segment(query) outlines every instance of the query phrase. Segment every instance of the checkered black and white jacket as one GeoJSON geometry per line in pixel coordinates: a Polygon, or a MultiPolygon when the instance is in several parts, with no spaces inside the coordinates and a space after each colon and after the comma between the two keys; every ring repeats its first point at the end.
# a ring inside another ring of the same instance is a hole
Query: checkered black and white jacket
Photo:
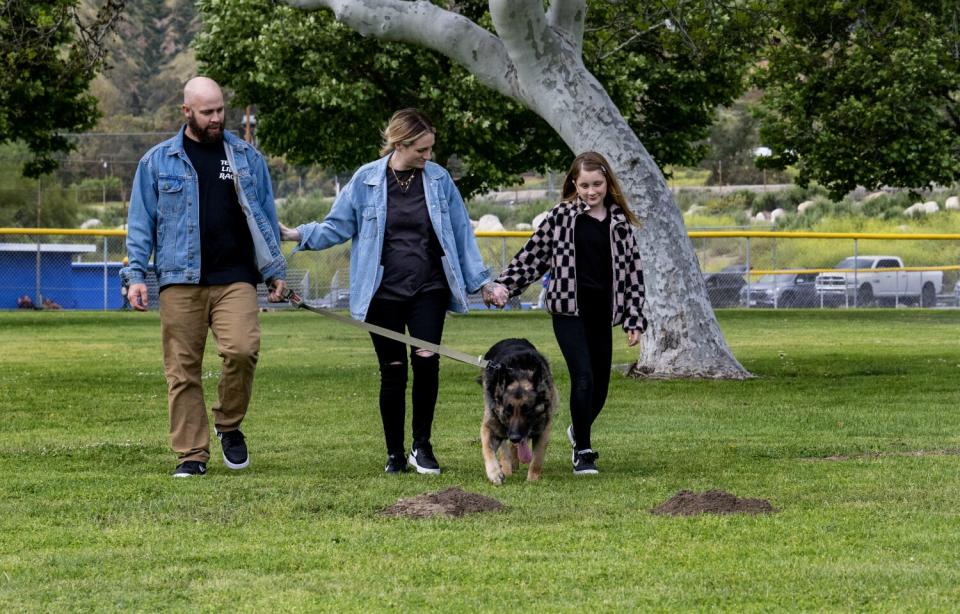
{"type": "MultiPolygon", "coordinates": [[[[587,205],[578,198],[573,201],[559,203],[551,210],[526,244],[516,255],[496,280],[508,288],[511,296],[519,295],[530,284],[540,279],[549,271],[550,277],[545,296],[545,307],[551,314],[578,315],[574,233],[576,217],[586,213],[587,205]]],[[[611,316],[611,325],[621,324],[625,331],[639,329],[642,333],[647,327],[647,322],[642,313],[644,302],[644,287],[639,253],[631,226],[619,206],[613,203],[610,207],[611,222],[610,226],[613,279],[613,310],[611,316]]]]}

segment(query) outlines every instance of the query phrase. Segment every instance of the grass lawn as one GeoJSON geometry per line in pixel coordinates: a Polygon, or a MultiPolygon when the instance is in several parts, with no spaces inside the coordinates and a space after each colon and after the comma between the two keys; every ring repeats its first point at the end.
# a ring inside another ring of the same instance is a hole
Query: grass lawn
{"type": "MultiPolygon", "coordinates": [[[[235,474],[224,468],[217,444],[205,479],[172,480],[157,314],[0,312],[0,612],[70,610],[483,612],[523,608],[533,611],[728,610],[955,611],[960,598],[960,311],[895,310],[721,311],[720,323],[740,362],[759,377],[742,382],[628,380],[615,374],[607,407],[595,427],[593,444],[600,451],[599,476],[572,476],[566,439],[568,378],[547,317],[536,313],[478,314],[449,318],[444,342],[479,355],[499,337],[527,336],[552,360],[563,400],[542,482],[530,485],[516,476],[499,488],[485,482],[479,445],[480,397],[475,368],[444,360],[433,444],[445,472],[439,477],[382,475],[385,456],[376,398],[378,377],[372,345],[364,334],[307,312],[264,313],[262,353],[251,411],[244,425],[253,458],[250,469],[235,474]],[[384,519],[375,513],[398,500],[453,485],[499,499],[507,511],[452,520],[384,519]],[[722,489],[741,497],[767,498],[780,512],[763,516],[656,517],[648,511],[681,490],[722,489]],[[848,460],[810,460],[844,454],[848,460]]],[[[211,340],[205,370],[209,401],[214,393],[219,363],[211,340]]],[[[634,356],[617,333],[614,362],[627,364],[634,356]]]]}

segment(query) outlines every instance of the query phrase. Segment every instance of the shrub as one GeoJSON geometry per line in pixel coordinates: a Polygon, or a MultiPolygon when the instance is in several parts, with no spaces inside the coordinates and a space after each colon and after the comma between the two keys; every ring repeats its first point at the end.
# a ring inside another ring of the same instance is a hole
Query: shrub
{"type": "Polygon", "coordinates": [[[294,226],[308,222],[321,220],[329,213],[333,200],[327,197],[323,197],[316,194],[312,194],[302,197],[294,197],[279,200],[277,208],[279,220],[289,226],[294,226]]]}
{"type": "Polygon", "coordinates": [[[908,193],[904,192],[890,194],[886,194],[861,202],[861,211],[865,216],[887,220],[901,218],[903,212],[911,203],[912,199],[908,193]]]}

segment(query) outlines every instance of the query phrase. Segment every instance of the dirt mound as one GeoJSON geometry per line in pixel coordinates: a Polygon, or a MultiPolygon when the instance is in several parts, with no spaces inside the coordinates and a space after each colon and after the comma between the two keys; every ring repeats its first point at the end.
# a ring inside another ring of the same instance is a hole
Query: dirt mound
{"type": "Polygon", "coordinates": [[[777,511],[766,499],[741,499],[732,494],[719,490],[712,490],[702,493],[684,490],[678,492],[672,497],[660,505],[650,510],[652,514],[689,516],[703,513],[724,514],[744,513],[750,514],[773,513],[777,511]]]}
{"type": "Polygon", "coordinates": [[[451,487],[435,493],[426,493],[410,499],[401,499],[394,504],[380,511],[379,516],[417,518],[439,517],[456,518],[472,513],[488,511],[499,511],[505,508],[503,504],[494,499],[474,493],[468,493],[457,487],[451,487]]]}

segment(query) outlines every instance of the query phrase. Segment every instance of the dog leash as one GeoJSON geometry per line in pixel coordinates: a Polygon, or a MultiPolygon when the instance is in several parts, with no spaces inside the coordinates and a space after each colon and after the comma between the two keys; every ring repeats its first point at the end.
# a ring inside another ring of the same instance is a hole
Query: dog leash
{"type": "Polygon", "coordinates": [[[289,288],[285,288],[281,296],[295,307],[305,309],[337,321],[366,331],[445,356],[454,360],[485,369],[490,366],[490,362],[481,356],[473,356],[455,349],[423,340],[379,326],[340,315],[329,309],[314,306],[307,303],[298,295],[289,288]]]}

